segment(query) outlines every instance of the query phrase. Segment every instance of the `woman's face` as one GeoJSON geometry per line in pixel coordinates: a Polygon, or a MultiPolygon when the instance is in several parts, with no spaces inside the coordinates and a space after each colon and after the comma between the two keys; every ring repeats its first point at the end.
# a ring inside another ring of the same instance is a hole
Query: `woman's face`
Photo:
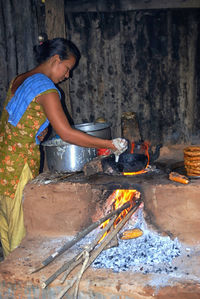
{"type": "Polygon", "coordinates": [[[59,56],[57,56],[54,65],[53,63],[51,78],[53,82],[57,84],[58,83],[63,81],[64,80],[69,78],[70,74],[70,72],[73,68],[76,62],[76,60],[74,56],[70,56],[69,59],[64,60],[60,60],[59,56]]]}

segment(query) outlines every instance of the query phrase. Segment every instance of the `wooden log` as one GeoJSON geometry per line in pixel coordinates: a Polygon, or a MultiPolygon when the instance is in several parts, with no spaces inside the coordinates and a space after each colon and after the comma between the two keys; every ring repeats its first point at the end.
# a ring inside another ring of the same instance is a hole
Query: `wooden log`
{"type": "Polygon", "coordinates": [[[127,139],[131,142],[137,142],[141,141],[141,136],[140,132],[139,127],[137,116],[135,112],[124,112],[122,115],[121,121],[122,131],[122,137],[127,139]]]}

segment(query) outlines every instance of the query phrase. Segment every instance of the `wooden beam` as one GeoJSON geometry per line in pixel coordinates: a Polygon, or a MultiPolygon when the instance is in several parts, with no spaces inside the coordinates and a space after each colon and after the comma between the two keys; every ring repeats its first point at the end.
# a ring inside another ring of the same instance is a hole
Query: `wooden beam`
{"type": "MultiPolygon", "coordinates": [[[[57,37],[61,37],[66,38],[65,18],[64,11],[64,0],[46,0],[45,3],[45,12],[46,18],[45,16],[46,32],[47,34],[49,39],[52,39],[57,37]]],[[[68,112],[71,116],[72,111],[71,106],[69,91],[69,81],[65,81],[59,85],[63,91],[65,96],[65,103],[67,107],[68,112]]]]}
{"type": "Polygon", "coordinates": [[[66,12],[108,12],[123,11],[138,10],[161,9],[174,9],[195,8],[200,8],[200,0],[100,0],[102,1],[96,0],[65,0],[65,8],[66,12]]]}

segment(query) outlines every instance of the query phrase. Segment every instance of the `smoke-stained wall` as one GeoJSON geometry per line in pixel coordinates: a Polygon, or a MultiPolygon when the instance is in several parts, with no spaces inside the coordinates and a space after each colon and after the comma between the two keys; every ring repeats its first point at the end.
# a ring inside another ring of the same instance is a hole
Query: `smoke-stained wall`
{"type": "MultiPolygon", "coordinates": [[[[126,111],[135,111],[138,115],[141,132],[144,140],[149,140],[153,143],[175,144],[184,142],[199,143],[200,131],[200,9],[180,9],[164,10],[149,10],[114,12],[107,13],[99,12],[75,13],[65,11],[67,36],[75,42],[81,51],[82,57],[79,65],[70,81],[70,94],[73,113],[72,114],[75,123],[94,121],[97,117],[103,117],[112,124],[112,137],[121,136],[121,114],[126,111]]],[[[0,0],[0,9],[1,13],[0,28],[0,112],[2,107],[10,80],[18,74],[26,71],[34,66],[33,47],[37,42],[38,33],[45,31],[45,4],[38,0],[6,1],[0,0]]]]}
{"type": "Polygon", "coordinates": [[[38,0],[22,0],[18,1],[14,0],[0,0],[0,112],[2,111],[2,107],[6,96],[6,92],[10,81],[18,74],[25,72],[30,69],[35,65],[33,53],[33,47],[38,41],[38,33],[44,29],[44,22],[45,18],[44,13],[44,5],[38,0]]]}
{"type": "Polygon", "coordinates": [[[158,10],[103,13],[88,12],[84,13],[66,13],[67,36],[74,41],[80,49],[82,56],[79,66],[75,71],[70,83],[70,88],[73,111],[73,117],[76,123],[92,121],[101,116],[112,123],[112,133],[114,137],[121,135],[121,116],[124,111],[135,111],[139,118],[139,123],[143,139],[156,143],[160,142],[173,144],[185,142],[198,143],[200,134],[200,92],[199,88],[200,78],[200,30],[200,9],[193,10],[158,10]]]}

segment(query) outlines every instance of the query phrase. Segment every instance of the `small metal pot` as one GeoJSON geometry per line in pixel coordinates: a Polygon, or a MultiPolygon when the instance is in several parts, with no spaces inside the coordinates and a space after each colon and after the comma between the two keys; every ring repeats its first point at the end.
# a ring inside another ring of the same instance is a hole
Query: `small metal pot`
{"type": "Polygon", "coordinates": [[[126,153],[122,153],[119,158],[119,163],[118,161],[117,166],[120,172],[137,172],[142,170],[146,167],[148,162],[148,158],[146,155],[142,154],[138,154],[132,153],[134,154],[126,153]]]}
{"type": "Polygon", "coordinates": [[[119,157],[119,161],[115,163],[115,159],[114,155],[112,155],[107,158],[103,161],[103,167],[104,169],[108,169],[109,165],[115,172],[121,172],[119,173],[128,172],[137,172],[143,170],[147,165],[148,161],[148,157],[143,154],[138,154],[122,153],[119,157]]]}
{"type": "Polygon", "coordinates": [[[63,141],[59,138],[49,140],[43,143],[43,145],[45,150],[47,162],[48,167],[51,172],[65,173],[66,172],[74,172],[81,171],[86,162],[87,163],[97,156],[96,149],[92,148],[87,148],[74,145],[63,141]]]}

